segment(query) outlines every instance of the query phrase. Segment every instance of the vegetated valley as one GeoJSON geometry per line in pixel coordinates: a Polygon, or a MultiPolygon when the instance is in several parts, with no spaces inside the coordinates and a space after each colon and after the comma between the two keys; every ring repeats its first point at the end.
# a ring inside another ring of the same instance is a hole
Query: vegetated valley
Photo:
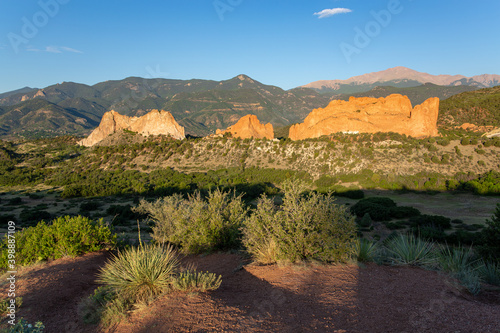
{"type": "MultiPolygon", "coordinates": [[[[93,148],[80,147],[76,136],[0,141],[0,222],[5,234],[10,221],[16,221],[17,239],[20,282],[19,312],[33,323],[39,320],[51,331],[108,331],[125,332],[155,329],[162,331],[263,331],[332,330],[363,331],[454,330],[494,332],[500,311],[500,205],[500,137],[482,137],[483,132],[456,128],[466,121],[481,126],[499,126],[495,101],[480,90],[458,95],[443,102],[440,117],[440,137],[417,139],[393,133],[357,134],[338,134],[293,142],[287,138],[286,128],[278,129],[281,139],[238,139],[230,136],[191,138],[180,141],[163,136],[147,137],[128,131],[118,131],[93,148]],[[50,308],[64,315],[63,321],[35,306],[48,296],[33,284],[39,283],[42,288],[61,288],[61,298],[50,296],[50,308]],[[134,273],[133,264],[157,279],[149,284],[141,280],[145,275],[132,276],[132,282],[119,278],[134,273]],[[456,310],[426,312],[431,301],[454,303],[456,310]],[[401,316],[393,307],[402,308],[412,316],[401,316]],[[397,295],[404,292],[411,301],[403,302],[397,295]],[[149,262],[164,268],[158,275],[149,262]],[[63,283],[73,277],[76,288],[63,283]],[[113,258],[105,250],[118,250],[113,258]],[[392,318],[380,316],[382,309],[392,318]],[[322,264],[349,263],[343,266],[322,264]],[[52,281],[46,277],[55,271],[52,281]]],[[[9,241],[3,240],[0,262],[7,269],[9,241]]]]}

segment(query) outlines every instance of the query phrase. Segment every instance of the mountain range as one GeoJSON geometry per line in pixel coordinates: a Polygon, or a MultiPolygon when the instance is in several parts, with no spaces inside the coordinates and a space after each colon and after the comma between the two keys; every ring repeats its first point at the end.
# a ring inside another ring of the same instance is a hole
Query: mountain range
{"type": "Polygon", "coordinates": [[[409,97],[413,105],[419,104],[429,97],[444,99],[462,92],[471,91],[487,86],[500,84],[500,75],[484,75],[467,78],[463,76],[435,76],[400,67],[355,77],[348,80],[320,81],[286,91],[278,87],[261,83],[245,75],[239,75],[229,80],[219,81],[194,79],[190,80],[150,79],[131,77],[125,79],[101,82],[91,86],[72,82],[64,82],[41,89],[28,87],[0,94],[0,135],[50,135],[73,134],[85,135],[98,125],[104,113],[111,110],[127,116],[142,116],[154,108],[170,111],[178,123],[184,127],[187,135],[202,136],[214,133],[216,129],[224,129],[236,123],[243,115],[254,114],[264,123],[269,122],[276,128],[301,122],[314,108],[323,108],[333,99],[347,99],[351,96],[385,97],[398,92],[409,97]]]}
{"type": "Polygon", "coordinates": [[[170,111],[180,125],[185,127],[186,134],[202,136],[214,133],[216,129],[224,129],[233,124],[244,115],[255,114],[262,121],[278,126],[285,126],[303,120],[313,108],[324,106],[329,102],[329,96],[323,96],[311,89],[299,88],[286,91],[278,87],[266,85],[256,81],[245,75],[239,75],[231,79],[223,81],[150,79],[131,77],[123,80],[102,82],[92,86],[69,82],[65,82],[40,89],[25,89],[21,92],[7,93],[0,100],[0,131],[6,134],[18,134],[29,131],[34,132],[47,130],[54,131],[58,125],[60,133],[84,133],[97,126],[99,120],[106,111],[113,110],[127,116],[140,116],[153,109],[161,109],[170,111]],[[62,124],[64,118],[68,124],[62,124]],[[54,126],[45,127],[49,124],[54,126]]]}
{"type": "Polygon", "coordinates": [[[301,87],[314,89],[319,92],[331,95],[355,93],[367,91],[379,86],[391,86],[400,88],[415,87],[427,83],[444,86],[471,86],[477,88],[486,88],[500,85],[500,75],[485,74],[469,77],[461,75],[433,75],[426,73],[420,72],[404,67],[399,66],[382,71],[352,77],[346,80],[323,80],[317,81],[307,84],[301,87]]]}

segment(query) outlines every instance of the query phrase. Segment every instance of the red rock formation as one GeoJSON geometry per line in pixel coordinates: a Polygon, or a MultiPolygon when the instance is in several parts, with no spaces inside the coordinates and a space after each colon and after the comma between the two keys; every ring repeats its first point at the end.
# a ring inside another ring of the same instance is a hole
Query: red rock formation
{"type": "Polygon", "coordinates": [[[153,135],[169,135],[176,139],[185,139],[184,128],[177,123],[170,112],[154,110],[141,117],[130,117],[122,115],[112,110],[104,114],[98,127],[85,139],[84,139],[78,143],[84,146],[92,146],[99,142],[111,134],[119,130],[128,130],[142,134],[146,136],[153,135]]]}
{"type": "Polygon", "coordinates": [[[239,119],[239,121],[235,125],[228,127],[225,131],[217,130],[215,134],[220,134],[231,133],[233,137],[238,137],[243,139],[248,138],[260,138],[274,139],[274,133],[272,124],[269,123],[265,125],[261,123],[255,115],[248,115],[239,119]]]}
{"type": "Polygon", "coordinates": [[[324,109],[315,109],[305,118],[304,123],[294,125],[290,128],[289,137],[293,140],[299,140],[309,138],[314,138],[338,132],[360,132],[364,133],[393,132],[415,137],[437,136],[437,120],[439,108],[439,98],[431,98],[413,108],[408,97],[397,94],[393,94],[385,98],[370,98],[366,97],[358,98],[351,97],[348,101],[334,100],[324,109]]]}

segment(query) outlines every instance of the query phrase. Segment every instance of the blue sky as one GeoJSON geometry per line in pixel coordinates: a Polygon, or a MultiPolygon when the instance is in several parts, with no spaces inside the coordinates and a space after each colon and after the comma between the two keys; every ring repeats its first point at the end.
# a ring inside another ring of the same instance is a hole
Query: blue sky
{"type": "Polygon", "coordinates": [[[398,66],[403,66],[433,74],[462,74],[468,76],[483,74],[500,74],[500,0],[467,1],[455,0],[244,0],[84,0],[1,0],[0,5],[0,93],[27,86],[40,88],[65,81],[89,84],[133,76],[184,79],[197,78],[219,80],[229,79],[239,74],[246,74],[259,81],[288,89],[322,79],[341,79],[398,66]]]}

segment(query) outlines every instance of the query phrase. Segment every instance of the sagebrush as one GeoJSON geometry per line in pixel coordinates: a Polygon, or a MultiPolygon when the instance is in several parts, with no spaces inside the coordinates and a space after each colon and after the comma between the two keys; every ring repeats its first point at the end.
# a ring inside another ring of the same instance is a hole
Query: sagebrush
{"type": "Polygon", "coordinates": [[[316,260],[324,262],[343,262],[351,260],[355,256],[356,228],[354,218],[344,206],[336,205],[332,196],[315,193],[302,195],[304,188],[299,182],[288,182],[283,185],[285,193],[282,206],[277,206],[272,199],[264,195],[260,198],[256,209],[251,216],[247,219],[243,228],[243,242],[247,250],[259,262],[267,264],[283,261],[296,262],[306,260],[316,260]]]}
{"type": "Polygon", "coordinates": [[[225,192],[219,189],[209,192],[205,200],[199,192],[189,195],[187,199],[178,194],[162,198],[152,203],[142,200],[134,210],[148,215],[155,223],[152,236],[157,243],[163,244],[168,243],[175,244],[183,253],[199,253],[217,250],[225,250],[240,247],[240,229],[247,215],[248,209],[243,202],[241,196],[237,196],[233,193],[225,192]]]}

